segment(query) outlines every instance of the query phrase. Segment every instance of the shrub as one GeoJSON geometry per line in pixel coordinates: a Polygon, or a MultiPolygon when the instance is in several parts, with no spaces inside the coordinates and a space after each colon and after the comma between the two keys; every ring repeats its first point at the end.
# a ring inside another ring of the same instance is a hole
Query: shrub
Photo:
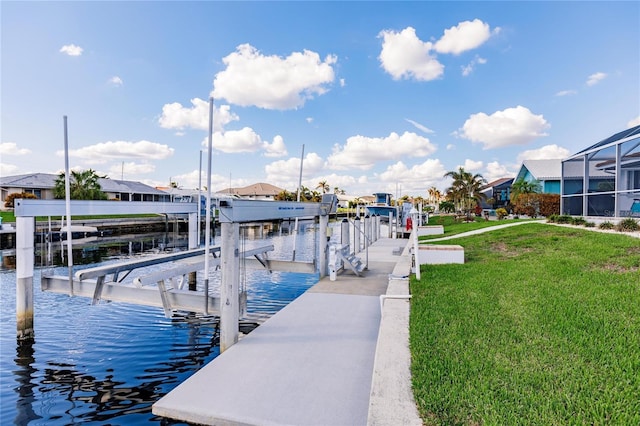
{"type": "Polygon", "coordinates": [[[562,224],[568,224],[572,223],[573,218],[569,215],[561,215],[557,217],[557,223],[562,224]]]}
{"type": "Polygon", "coordinates": [[[14,208],[14,200],[17,199],[37,199],[37,198],[34,194],[30,193],[23,192],[21,193],[14,193],[10,194],[6,197],[4,206],[10,208],[14,208]]]}
{"type": "Polygon", "coordinates": [[[508,214],[506,209],[504,208],[499,208],[495,210],[498,217],[498,219],[504,219],[507,215],[508,214]]]}
{"type": "Polygon", "coordinates": [[[571,220],[571,224],[573,225],[580,226],[585,224],[586,222],[586,220],[582,217],[573,217],[571,220]]]}
{"type": "Polygon", "coordinates": [[[548,216],[547,217],[547,221],[553,223],[558,221],[559,214],[553,214],[548,216]]]}
{"type": "Polygon", "coordinates": [[[539,214],[543,216],[547,217],[551,215],[560,213],[560,194],[552,194],[544,193],[542,194],[538,194],[539,208],[539,214]]]}
{"type": "Polygon", "coordinates": [[[621,232],[634,232],[640,230],[640,226],[636,220],[632,218],[629,217],[619,222],[617,226],[617,230],[621,232]]]}
{"type": "Polygon", "coordinates": [[[601,229],[608,230],[616,228],[614,227],[616,226],[612,223],[608,221],[607,221],[600,223],[598,227],[601,229]]]}
{"type": "Polygon", "coordinates": [[[595,223],[593,222],[587,222],[583,225],[588,228],[592,228],[595,227],[595,223]]]}

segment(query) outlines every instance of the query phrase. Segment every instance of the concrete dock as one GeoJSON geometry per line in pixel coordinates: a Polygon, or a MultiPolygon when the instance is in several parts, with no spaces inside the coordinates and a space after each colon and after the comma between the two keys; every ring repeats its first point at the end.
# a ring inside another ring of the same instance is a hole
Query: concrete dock
{"type": "MultiPolygon", "coordinates": [[[[409,240],[397,239],[379,239],[369,248],[368,269],[361,278],[346,270],[334,282],[326,277],[153,405],[153,414],[191,423],[209,425],[323,425],[327,426],[354,425],[421,425],[411,392],[408,339],[409,297],[408,280],[411,264],[408,248],[409,240]]],[[[364,259],[364,252],[357,255],[364,259]]]]}

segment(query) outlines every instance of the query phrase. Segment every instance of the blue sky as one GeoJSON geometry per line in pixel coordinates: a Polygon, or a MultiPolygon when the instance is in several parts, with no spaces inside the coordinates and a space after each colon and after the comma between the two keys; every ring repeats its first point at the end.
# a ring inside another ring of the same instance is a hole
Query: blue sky
{"type": "Polygon", "coordinates": [[[295,192],[297,187],[301,153],[304,144],[303,185],[314,189],[321,180],[356,197],[382,191],[427,197],[428,188],[446,189],[450,182],[442,175],[461,166],[490,180],[514,176],[524,159],[563,158],[621,130],[640,123],[640,2],[213,2],[1,2],[1,109],[0,172],[3,176],[36,172],[56,173],[64,169],[63,115],[68,117],[69,161],[72,169],[93,169],[112,178],[141,181],[154,186],[167,186],[171,180],[188,189],[198,187],[200,151],[204,149],[202,183],[206,182],[209,97],[213,96],[215,108],[212,167],[212,191],[264,181],[295,192]]]}

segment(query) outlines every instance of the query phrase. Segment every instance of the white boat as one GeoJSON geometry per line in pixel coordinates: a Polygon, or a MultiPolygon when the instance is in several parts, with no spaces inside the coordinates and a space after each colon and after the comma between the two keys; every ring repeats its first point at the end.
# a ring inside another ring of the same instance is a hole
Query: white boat
{"type": "Polygon", "coordinates": [[[390,212],[393,218],[395,218],[397,214],[397,210],[396,207],[391,205],[391,200],[392,194],[386,193],[374,193],[375,200],[372,205],[364,206],[370,215],[379,215],[383,218],[388,219],[390,212]]]}
{"type": "MultiPolygon", "coordinates": [[[[71,231],[72,239],[85,238],[92,237],[100,235],[100,231],[95,227],[91,226],[79,225],[71,225],[71,231]]],[[[65,226],[59,229],[59,238],[65,240],[67,239],[68,232],[68,228],[69,227],[65,226]]]]}

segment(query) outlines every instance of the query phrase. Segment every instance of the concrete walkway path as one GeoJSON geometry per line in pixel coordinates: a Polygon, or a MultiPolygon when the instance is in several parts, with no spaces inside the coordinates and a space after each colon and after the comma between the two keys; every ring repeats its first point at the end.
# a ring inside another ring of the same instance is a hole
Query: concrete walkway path
{"type": "MultiPolygon", "coordinates": [[[[369,421],[371,395],[381,393],[372,391],[381,319],[381,295],[385,294],[390,281],[397,272],[407,279],[411,268],[404,258],[404,269],[399,273],[396,267],[402,256],[392,256],[393,249],[407,246],[408,240],[380,239],[369,248],[369,268],[364,277],[357,277],[347,270],[334,281],[325,278],[153,405],[153,414],[193,423],[223,425],[303,425],[348,426],[385,423],[384,417],[374,415],[373,421],[369,421]]],[[[403,369],[404,395],[394,397],[407,402],[410,410],[398,407],[418,419],[411,393],[409,370],[408,342],[402,342],[407,350],[404,359],[397,359],[398,366],[403,369]]],[[[393,369],[378,371],[374,382],[384,387],[384,375],[394,375],[393,369]]],[[[404,322],[401,326],[408,334],[408,300],[396,300],[406,305],[404,322]]],[[[382,410],[394,410],[382,401],[382,410]]]]}
{"type": "Polygon", "coordinates": [[[466,232],[445,237],[423,240],[420,241],[421,244],[426,244],[431,242],[444,241],[474,235],[480,234],[493,231],[504,228],[534,223],[546,223],[546,220],[534,220],[536,221],[531,221],[515,222],[482,228],[471,231],[466,232]]]}

